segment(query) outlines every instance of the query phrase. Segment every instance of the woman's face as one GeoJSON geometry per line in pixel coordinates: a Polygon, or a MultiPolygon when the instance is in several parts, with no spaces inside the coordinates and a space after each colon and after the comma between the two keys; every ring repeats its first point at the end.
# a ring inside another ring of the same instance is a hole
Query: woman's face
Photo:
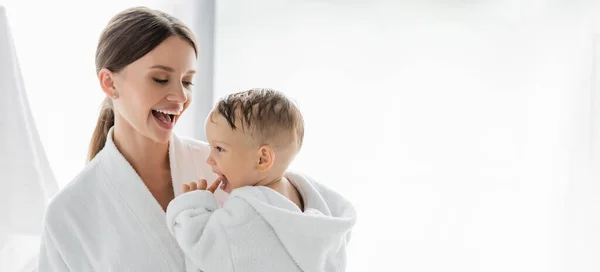
{"type": "Polygon", "coordinates": [[[122,131],[130,131],[159,143],[167,143],[170,139],[172,130],[179,117],[187,108],[191,100],[191,91],[196,57],[194,49],[189,43],[177,36],[171,36],[143,57],[130,64],[118,73],[111,73],[111,78],[117,97],[112,99],[115,113],[115,126],[122,131]]]}

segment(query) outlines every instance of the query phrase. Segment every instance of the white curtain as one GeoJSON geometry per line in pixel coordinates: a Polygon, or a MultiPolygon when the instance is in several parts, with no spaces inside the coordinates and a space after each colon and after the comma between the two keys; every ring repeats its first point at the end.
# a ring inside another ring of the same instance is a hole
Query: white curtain
{"type": "Polygon", "coordinates": [[[35,268],[36,256],[39,249],[39,238],[43,213],[48,200],[57,190],[57,185],[44,151],[30,109],[17,58],[9,24],[4,7],[0,6],[0,61],[0,91],[2,98],[0,102],[0,113],[3,117],[0,122],[0,180],[0,271],[30,271],[35,268]]]}

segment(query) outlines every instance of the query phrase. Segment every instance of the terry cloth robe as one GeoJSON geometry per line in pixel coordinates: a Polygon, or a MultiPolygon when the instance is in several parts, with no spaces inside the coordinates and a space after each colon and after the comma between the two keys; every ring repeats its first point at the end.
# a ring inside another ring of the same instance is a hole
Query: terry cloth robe
{"type": "Polygon", "coordinates": [[[196,265],[196,269],[206,272],[279,271],[310,271],[345,271],[346,261],[346,248],[356,216],[355,210],[351,203],[335,192],[299,173],[287,172],[286,176],[296,187],[304,199],[304,213],[291,201],[272,189],[262,186],[248,186],[233,190],[222,208],[218,206],[215,197],[209,191],[199,190],[183,194],[172,201],[167,208],[167,225],[188,258],[196,265]]]}
{"type": "MultiPolygon", "coordinates": [[[[182,252],[165,224],[165,213],[138,175],[117,149],[112,139],[112,128],[105,146],[80,174],[52,199],[45,213],[40,254],[38,266],[39,272],[52,271],[72,271],[76,272],[95,271],[185,271],[186,263],[182,252]]],[[[214,180],[215,176],[205,161],[209,153],[209,146],[202,142],[178,137],[174,134],[169,143],[169,155],[172,178],[175,194],[179,195],[182,191],[182,184],[203,177],[214,180]]],[[[225,193],[218,191],[220,197],[225,197],[225,193]]]]}

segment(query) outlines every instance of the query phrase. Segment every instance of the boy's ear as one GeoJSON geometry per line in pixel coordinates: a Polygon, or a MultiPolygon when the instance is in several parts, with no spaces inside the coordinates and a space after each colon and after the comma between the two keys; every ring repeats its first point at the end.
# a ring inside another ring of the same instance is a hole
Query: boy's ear
{"type": "Polygon", "coordinates": [[[272,148],[266,145],[262,145],[258,150],[258,154],[257,169],[261,172],[265,172],[272,168],[274,164],[275,156],[275,154],[272,148]]]}

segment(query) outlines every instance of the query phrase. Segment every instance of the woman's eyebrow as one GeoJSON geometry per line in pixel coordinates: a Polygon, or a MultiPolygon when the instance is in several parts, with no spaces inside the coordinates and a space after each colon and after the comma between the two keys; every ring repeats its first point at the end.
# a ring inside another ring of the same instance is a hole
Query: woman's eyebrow
{"type": "MultiPolygon", "coordinates": [[[[167,66],[161,65],[155,65],[149,68],[152,69],[159,69],[164,70],[168,72],[173,72],[176,70],[172,68],[167,66]]],[[[190,70],[185,74],[195,74],[196,72],[196,70],[190,70]]]]}

